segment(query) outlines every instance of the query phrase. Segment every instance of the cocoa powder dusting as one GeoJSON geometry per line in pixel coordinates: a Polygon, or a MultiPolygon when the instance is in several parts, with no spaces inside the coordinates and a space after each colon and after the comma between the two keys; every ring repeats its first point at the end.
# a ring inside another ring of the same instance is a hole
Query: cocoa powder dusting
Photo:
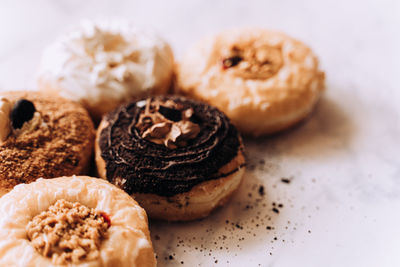
{"type": "Polygon", "coordinates": [[[5,142],[0,145],[0,187],[10,190],[16,185],[20,183],[28,183],[33,181],[40,177],[49,178],[82,173],[82,164],[84,151],[91,151],[94,137],[94,130],[93,125],[85,110],[79,105],[63,99],[32,92],[28,93],[15,92],[6,94],[8,98],[15,101],[22,98],[28,99],[33,102],[43,121],[48,127],[40,127],[34,131],[21,134],[18,136],[9,136],[5,142]]]}

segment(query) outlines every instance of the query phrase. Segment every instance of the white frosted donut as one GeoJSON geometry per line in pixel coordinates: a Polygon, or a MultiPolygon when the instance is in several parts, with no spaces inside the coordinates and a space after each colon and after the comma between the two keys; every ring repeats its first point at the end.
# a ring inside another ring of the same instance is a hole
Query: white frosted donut
{"type": "Polygon", "coordinates": [[[53,43],[47,47],[42,58],[38,75],[39,89],[49,92],[54,92],[66,98],[79,102],[84,105],[95,120],[99,121],[103,114],[115,108],[120,104],[134,98],[146,96],[150,94],[165,94],[170,88],[173,76],[173,54],[169,44],[154,32],[139,29],[126,21],[114,20],[116,21],[84,21],[78,29],[63,35],[53,43]]]}
{"type": "Polygon", "coordinates": [[[59,200],[80,204],[90,209],[107,214],[110,219],[110,224],[105,239],[101,241],[97,258],[90,260],[83,259],[79,262],[67,262],[68,266],[130,266],[155,266],[156,262],[148,230],[146,213],[131,197],[121,190],[105,181],[97,178],[72,176],[50,179],[40,179],[30,184],[19,184],[11,191],[0,199],[0,266],[58,266],[51,257],[44,256],[34,247],[28,237],[27,226],[34,217],[46,211],[59,200]]]}

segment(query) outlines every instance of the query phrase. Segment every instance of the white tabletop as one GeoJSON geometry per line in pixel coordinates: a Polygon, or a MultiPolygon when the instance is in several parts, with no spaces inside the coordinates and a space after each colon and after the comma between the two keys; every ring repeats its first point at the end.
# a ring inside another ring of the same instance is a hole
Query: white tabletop
{"type": "Polygon", "coordinates": [[[309,44],[319,56],[327,77],[327,92],[310,118],[294,129],[275,136],[256,140],[245,139],[248,152],[249,168],[244,182],[229,204],[202,221],[176,224],[150,221],[150,230],[160,266],[396,266],[400,266],[400,102],[400,2],[396,0],[373,1],[369,0],[337,1],[304,0],[230,1],[226,0],[204,1],[145,1],[55,0],[22,1],[2,0],[0,6],[0,90],[35,88],[35,73],[43,48],[61,33],[71,28],[85,18],[127,18],[140,25],[157,29],[172,45],[178,58],[188,46],[206,34],[238,26],[260,26],[283,31],[309,44]],[[259,193],[260,185],[265,189],[265,195],[259,193]],[[282,178],[290,179],[290,183],[282,183],[282,178]],[[273,202],[279,213],[273,212],[273,202]]]}

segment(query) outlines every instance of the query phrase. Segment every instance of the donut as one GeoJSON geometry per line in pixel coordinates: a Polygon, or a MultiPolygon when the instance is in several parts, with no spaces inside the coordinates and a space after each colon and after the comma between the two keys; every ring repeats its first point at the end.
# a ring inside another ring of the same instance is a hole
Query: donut
{"type": "Polygon", "coordinates": [[[79,28],[62,36],[46,48],[43,54],[38,73],[38,86],[40,90],[61,95],[61,96],[81,103],[89,112],[94,120],[98,122],[103,114],[114,109],[122,103],[134,98],[140,98],[152,94],[164,94],[170,89],[173,76],[173,67],[174,63],[173,54],[169,44],[154,32],[142,30],[125,21],[84,21],[79,28]]]}
{"type": "Polygon", "coordinates": [[[318,60],[310,48],[298,41],[282,33],[254,28],[229,30],[202,40],[191,48],[182,59],[177,69],[177,92],[206,102],[217,107],[225,113],[244,135],[257,136],[275,133],[286,129],[304,119],[312,110],[324,89],[324,73],[318,69],[318,60]]]}
{"type": "Polygon", "coordinates": [[[95,145],[95,159],[99,176],[118,186],[134,197],[146,211],[149,217],[171,221],[186,221],[202,218],[218,207],[224,204],[239,186],[245,170],[245,160],[242,141],[238,132],[225,115],[217,109],[207,104],[181,97],[171,96],[153,97],[142,100],[132,102],[115,110],[104,117],[98,128],[95,145]]]}
{"type": "Polygon", "coordinates": [[[73,176],[50,179],[41,179],[29,184],[20,184],[0,199],[0,266],[58,266],[62,265],[75,266],[110,266],[115,267],[156,266],[156,261],[149,234],[147,216],[144,210],[126,193],[102,179],[82,176],[73,176]]]}
{"type": "Polygon", "coordinates": [[[29,183],[35,181],[38,177],[50,178],[67,175],[87,174],[92,158],[95,133],[93,124],[86,110],[79,104],[59,97],[49,96],[39,92],[15,91],[0,93],[0,196],[9,191],[16,185],[20,183],[29,183]]]}

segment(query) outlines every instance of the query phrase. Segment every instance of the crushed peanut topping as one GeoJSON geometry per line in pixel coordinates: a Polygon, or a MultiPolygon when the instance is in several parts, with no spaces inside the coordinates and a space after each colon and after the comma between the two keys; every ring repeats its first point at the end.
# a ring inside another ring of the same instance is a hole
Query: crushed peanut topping
{"type": "Polygon", "coordinates": [[[168,148],[173,149],[186,146],[189,140],[193,139],[200,133],[200,126],[190,120],[194,112],[192,108],[185,109],[180,105],[171,100],[169,100],[162,102],[157,99],[151,103],[151,99],[147,99],[144,111],[140,115],[136,127],[139,131],[142,137],[147,140],[157,144],[163,144],[168,148]]]}
{"type": "Polygon", "coordinates": [[[257,44],[257,41],[252,43],[244,43],[240,45],[236,44],[222,54],[226,55],[222,58],[222,66],[225,70],[229,69],[234,72],[235,75],[248,79],[266,79],[276,74],[283,65],[283,59],[281,49],[280,47],[276,47],[257,44]]]}
{"type": "Polygon", "coordinates": [[[110,222],[101,213],[76,202],[72,203],[63,199],[58,201],[47,210],[34,217],[29,223],[26,228],[28,238],[31,242],[32,246],[43,256],[51,258],[53,264],[61,264],[78,263],[85,260],[93,260],[99,257],[99,250],[102,240],[106,238],[107,232],[110,222]]]}

